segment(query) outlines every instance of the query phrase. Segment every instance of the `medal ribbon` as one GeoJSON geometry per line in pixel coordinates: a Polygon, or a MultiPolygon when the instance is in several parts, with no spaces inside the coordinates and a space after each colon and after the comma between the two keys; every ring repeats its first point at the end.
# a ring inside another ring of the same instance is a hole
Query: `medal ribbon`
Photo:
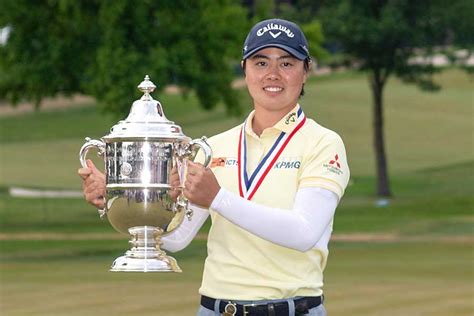
{"type": "Polygon", "coordinates": [[[241,197],[251,200],[265,178],[274,165],[285,148],[292,138],[304,124],[306,120],[306,118],[301,108],[299,108],[297,112],[297,124],[293,130],[288,133],[282,132],[275,141],[269,151],[260,162],[249,179],[247,172],[247,153],[245,127],[248,121],[245,121],[240,132],[238,150],[238,170],[239,192],[241,197]]]}

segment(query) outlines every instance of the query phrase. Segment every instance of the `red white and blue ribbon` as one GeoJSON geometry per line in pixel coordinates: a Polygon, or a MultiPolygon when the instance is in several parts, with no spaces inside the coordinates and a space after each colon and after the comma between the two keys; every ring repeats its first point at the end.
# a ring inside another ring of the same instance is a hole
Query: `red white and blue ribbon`
{"type": "Polygon", "coordinates": [[[260,162],[250,177],[247,175],[247,152],[245,128],[247,121],[245,121],[240,132],[238,148],[238,172],[239,192],[241,197],[251,200],[254,195],[276,162],[287,145],[293,137],[304,124],[306,120],[306,118],[301,108],[299,108],[297,112],[297,120],[296,125],[292,131],[287,133],[282,131],[268,152],[260,162]]]}

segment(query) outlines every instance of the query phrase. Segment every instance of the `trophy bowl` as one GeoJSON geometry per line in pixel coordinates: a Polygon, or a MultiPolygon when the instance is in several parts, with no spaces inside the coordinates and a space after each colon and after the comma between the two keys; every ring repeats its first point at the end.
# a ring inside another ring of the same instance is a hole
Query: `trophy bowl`
{"type": "Polygon", "coordinates": [[[114,229],[121,233],[130,235],[131,249],[113,262],[110,271],[139,272],[181,272],[176,260],[160,249],[161,236],[171,232],[179,226],[185,217],[191,218],[193,212],[188,209],[188,203],[182,193],[186,169],[186,160],[193,159],[199,149],[204,153],[206,166],[211,162],[212,152],[205,138],[192,140],[183,134],[181,128],[165,117],[160,103],[152,98],[150,94],[156,87],[147,77],[138,87],[144,94],[141,99],[134,102],[128,117],[111,128],[111,133],[98,140],[88,138],[80,150],[79,157],[82,166],[87,168],[86,159],[88,151],[93,148],[98,149],[98,155],[104,159],[106,182],[105,208],[99,211],[100,217],[106,217],[114,229]],[[178,172],[181,184],[175,188],[170,185],[170,175],[174,167],[178,172]]]}

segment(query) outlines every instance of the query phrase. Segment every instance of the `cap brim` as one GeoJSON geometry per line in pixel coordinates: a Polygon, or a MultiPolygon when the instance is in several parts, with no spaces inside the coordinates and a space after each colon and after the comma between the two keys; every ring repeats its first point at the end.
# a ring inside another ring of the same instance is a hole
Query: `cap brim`
{"type": "Polygon", "coordinates": [[[308,54],[303,54],[300,52],[292,48],[285,45],[279,44],[266,44],[268,45],[263,45],[246,52],[243,56],[244,61],[246,59],[257,52],[258,51],[265,48],[271,47],[275,47],[280,48],[286,51],[298,59],[301,60],[308,58],[308,54]]]}

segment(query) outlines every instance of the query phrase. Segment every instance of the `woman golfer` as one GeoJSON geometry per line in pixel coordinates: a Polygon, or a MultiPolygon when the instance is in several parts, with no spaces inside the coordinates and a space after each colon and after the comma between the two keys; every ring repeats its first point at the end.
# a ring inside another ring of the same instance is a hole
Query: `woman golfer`
{"type": "MultiPolygon", "coordinates": [[[[326,315],[323,303],[323,271],[327,262],[329,242],[335,210],[349,180],[349,171],[343,142],[336,133],[320,125],[305,115],[303,105],[298,104],[311,64],[307,40],[297,24],[284,20],[272,19],[257,23],[251,30],[244,42],[242,64],[249,93],[252,98],[254,109],[242,124],[209,139],[215,162],[207,169],[200,163],[189,162],[183,195],[193,204],[194,215],[191,221],[184,221],[179,228],[162,239],[164,249],[176,251],[186,247],[209,215],[212,221],[207,244],[208,255],[205,262],[201,289],[201,304],[197,316],[224,315],[326,315]]],[[[104,207],[105,177],[88,161],[89,167],[78,170],[84,181],[84,193],[87,201],[100,208],[104,207]]],[[[179,184],[177,173],[171,177],[179,184]]]]}

